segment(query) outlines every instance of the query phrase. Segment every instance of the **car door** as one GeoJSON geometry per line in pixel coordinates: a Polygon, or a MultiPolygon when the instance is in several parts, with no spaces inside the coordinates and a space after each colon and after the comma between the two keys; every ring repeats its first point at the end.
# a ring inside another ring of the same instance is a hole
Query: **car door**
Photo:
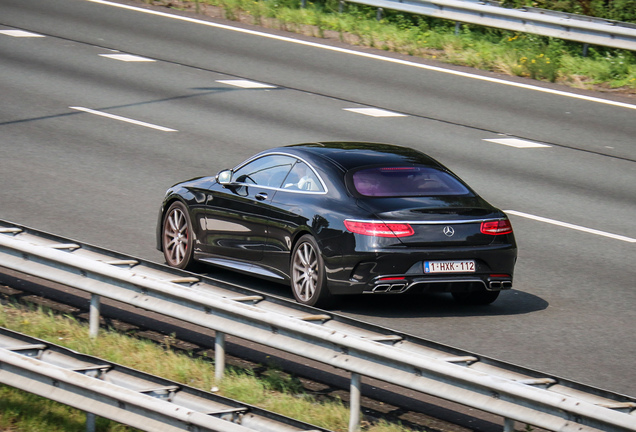
{"type": "Polygon", "coordinates": [[[273,214],[272,201],[274,195],[294,163],[294,158],[279,154],[270,154],[251,160],[233,171],[231,182],[226,185],[217,185],[211,190],[205,210],[205,220],[203,230],[203,248],[206,253],[217,257],[235,259],[248,262],[261,261],[268,234],[268,229],[273,214]]]}
{"type": "Polygon", "coordinates": [[[327,193],[324,183],[314,169],[302,160],[298,160],[289,173],[284,182],[281,189],[272,200],[276,213],[273,217],[271,222],[263,264],[271,268],[284,269],[286,273],[289,265],[292,242],[296,232],[302,227],[310,227],[318,231],[322,218],[315,215],[322,210],[316,208],[321,199],[327,193]]]}

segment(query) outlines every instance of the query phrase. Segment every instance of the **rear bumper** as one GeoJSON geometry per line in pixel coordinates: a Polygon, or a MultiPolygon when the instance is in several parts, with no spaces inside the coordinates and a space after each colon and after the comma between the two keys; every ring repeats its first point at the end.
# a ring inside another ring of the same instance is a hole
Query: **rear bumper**
{"type": "Polygon", "coordinates": [[[418,250],[388,251],[362,254],[358,253],[326,262],[329,289],[332,294],[400,294],[408,292],[447,292],[500,291],[512,288],[514,269],[517,256],[516,245],[492,245],[487,247],[469,248],[459,248],[452,250],[418,250]],[[425,274],[423,262],[435,260],[469,260],[475,260],[475,272],[466,273],[425,274]]]}
{"type": "Polygon", "coordinates": [[[502,275],[495,277],[488,275],[480,277],[465,276],[438,278],[412,277],[396,278],[379,278],[362,293],[367,294],[401,294],[407,292],[466,292],[486,290],[489,291],[500,291],[512,288],[512,276],[507,277],[502,275]]]}

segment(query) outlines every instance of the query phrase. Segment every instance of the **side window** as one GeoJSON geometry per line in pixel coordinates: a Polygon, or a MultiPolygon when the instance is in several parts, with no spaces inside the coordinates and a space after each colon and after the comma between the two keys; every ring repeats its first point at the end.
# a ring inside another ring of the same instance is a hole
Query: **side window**
{"type": "Polygon", "coordinates": [[[283,188],[290,190],[300,190],[320,192],[324,191],[321,183],[315,173],[308,165],[301,161],[298,161],[294,166],[285,180],[283,188]]]}
{"type": "Polygon", "coordinates": [[[235,171],[233,177],[234,182],[249,184],[254,184],[262,186],[276,188],[280,187],[283,181],[289,172],[295,160],[294,158],[282,155],[268,155],[252,161],[235,171]]]}

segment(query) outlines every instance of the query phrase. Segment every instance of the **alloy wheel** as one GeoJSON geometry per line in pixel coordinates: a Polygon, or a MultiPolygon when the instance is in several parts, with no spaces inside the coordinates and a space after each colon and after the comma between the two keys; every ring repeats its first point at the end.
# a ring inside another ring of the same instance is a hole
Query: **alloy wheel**
{"type": "Polygon", "coordinates": [[[189,238],[190,234],[189,229],[189,225],[186,214],[179,206],[174,206],[169,212],[166,218],[164,226],[164,251],[165,257],[169,265],[177,267],[181,267],[189,259],[190,249],[189,238]]]}
{"type": "Polygon", "coordinates": [[[298,247],[294,256],[293,265],[293,288],[298,298],[303,302],[309,302],[316,293],[318,284],[319,268],[318,258],[315,250],[309,242],[304,242],[298,247]]]}

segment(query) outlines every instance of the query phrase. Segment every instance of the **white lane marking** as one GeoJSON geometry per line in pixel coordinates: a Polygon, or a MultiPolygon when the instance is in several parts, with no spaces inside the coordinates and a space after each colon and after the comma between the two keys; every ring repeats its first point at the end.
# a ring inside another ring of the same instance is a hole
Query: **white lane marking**
{"type": "Polygon", "coordinates": [[[408,61],[381,56],[380,55],[325,45],[257,31],[234,27],[227,25],[210,22],[192,18],[174,15],[164,12],[150,10],[128,5],[115,3],[105,0],[87,0],[91,2],[145,13],[169,18],[248,34],[297,44],[373,59],[434,71],[489,82],[557,95],[631,109],[636,109],[636,105],[619,102],[588,96],[526,84],[509,81],[486,76],[482,76],[408,61]]]}
{"type": "Polygon", "coordinates": [[[238,79],[236,80],[216,80],[216,82],[242,88],[253,89],[266,89],[277,88],[271,85],[247,80],[242,80],[238,79]]]}
{"type": "Polygon", "coordinates": [[[99,54],[99,56],[126,62],[155,62],[156,60],[146,58],[139,56],[128,54],[99,54]]]}
{"type": "Polygon", "coordinates": [[[534,148],[549,147],[551,146],[539,143],[525,140],[514,138],[507,138],[503,139],[484,139],[484,141],[487,141],[508,146],[518,148],[534,148]]]}
{"type": "Polygon", "coordinates": [[[25,31],[21,30],[0,30],[0,34],[2,34],[13,37],[18,37],[18,38],[22,37],[26,38],[30,37],[33,38],[41,38],[45,37],[45,36],[38,34],[25,31]]]}
{"type": "Polygon", "coordinates": [[[407,117],[407,115],[393,112],[381,109],[375,108],[344,108],[343,110],[365,115],[375,117],[407,117]]]}
{"type": "Polygon", "coordinates": [[[620,235],[610,233],[594,229],[584,227],[539,216],[529,214],[512,210],[504,210],[505,213],[522,217],[554,225],[568,228],[588,233],[606,237],[631,243],[636,243],[636,239],[620,235]]]}
{"type": "Polygon", "coordinates": [[[103,112],[83,107],[72,106],[68,108],[80,111],[112,119],[129,123],[150,128],[166,132],[177,132],[177,130],[161,126],[132,119],[103,112]]]}

